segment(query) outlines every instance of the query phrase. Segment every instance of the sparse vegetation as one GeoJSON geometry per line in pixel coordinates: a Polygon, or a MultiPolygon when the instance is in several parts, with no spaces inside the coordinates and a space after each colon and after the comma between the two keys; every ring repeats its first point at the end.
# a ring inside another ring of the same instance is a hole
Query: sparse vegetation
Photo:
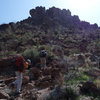
{"type": "MultiPolygon", "coordinates": [[[[86,94],[80,94],[80,89],[83,84],[81,83],[84,83],[88,81],[93,81],[93,85],[99,92],[100,86],[100,80],[96,77],[100,76],[100,67],[99,69],[100,63],[98,59],[99,58],[100,42],[99,37],[100,39],[100,28],[97,24],[92,25],[87,22],[83,21],[80,21],[79,17],[77,16],[72,16],[70,11],[68,10],[62,10],[58,8],[53,7],[46,10],[45,7],[36,7],[36,9],[31,9],[30,12],[30,17],[26,19],[16,23],[12,23],[0,25],[0,68],[6,68],[8,72],[8,67],[11,68],[11,63],[9,63],[9,59],[8,61],[10,55],[21,54],[27,59],[27,58],[32,60],[32,63],[34,67],[36,65],[39,58],[39,49],[43,47],[47,50],[48,53],[47,58],[47,63],[49,62],[50,66],[49,67],[53,69],[53,66],[55,70],[53,73],[60,74],[59,73],[59,70],[56,68],[60,69],[62,76],[65,76],[64,82],[66,86],[66,91],[64,95],[65,96],[64,100],[86,100],[83,98],[91,98],[91,97],[95,100],[95,98],[100,99],[100,96],[92,94],[89,90],[86,96],[86,94]],[[96,72],[93,68],[97,68],[96,72]],[[81,56],[83,57],[83,59],[78,57],[81,56]],[[4,57],[7,58],[8,56],[8,59],[3,59],[4,57]],[[95,57],[93,61],[92,57],[95,57]],[[49,60],[50,60],[52,61],[50,63],[49,60]],[[90,75],[88,74],[86,73],[90,73],[90,75]],[[56,72],[56,70],[58,71],[57,73],[56,72]],[[61,69],[62,67],[63,71],[61,69]]],[[[39,81],[43,81],[44,83],[44,87],[45,82],[44,81],[47,77],[46,83],[47,86],[50,83],[52,79],[48,79],[49,76],[43,76],[42,75],[41,80],[37,80],[36,83],[39,81]],[[42,79],[43,77],[45,79],[43,80],[42,79]],[[50,82],[47,81],[50,80],[50,82]]],[[[37,78],[38,74],[40,75],[43,70],[33,69],[37,72],[36,76],[37,78]]],[[[37,94],[32,94],[33,90],[26,92],[26,90],[24,90],[25,93],[29,95],[35,95],[37,94]]],[[[30,98],[27,99],[33,100],[31,96],[30,98]]],[[[60,80],[60,75],[58,80],[62,81],[64,80],[60,80]]],[[[47,67],[46,71],[49,73],[47,67]]],[[[30,83],[33,85],[34,81],[33,83],[30,83]]],[[[52,76],[55,77],[56,75],[52,76]]],[[[61,100],[63,99],[58,99],[61,100]]]]}
{"type": "Polygon", "coordinates": [[[72,79],[71,79],[66,83],[69,84],[73,84],[83,82],[89,81],[91,78],[87,75],[83,73],[81,73],[81,74],[77,76],[72,79]]]}

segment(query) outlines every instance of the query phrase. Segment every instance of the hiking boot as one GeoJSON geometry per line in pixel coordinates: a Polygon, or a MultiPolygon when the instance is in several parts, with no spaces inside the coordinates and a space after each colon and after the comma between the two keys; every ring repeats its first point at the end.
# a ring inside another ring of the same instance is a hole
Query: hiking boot
{"type": "Polygon", "coordinates": [[[15,88],[15,84],[14,83],[10,83],[9,86],[9,88],[13,88],[11,89],[15,88]]]}
{"type": "Polygon", "coordinates": [[[16,92],[12,95],[17,96],[18,96],[22,93],[20,92],[16,92]]]}

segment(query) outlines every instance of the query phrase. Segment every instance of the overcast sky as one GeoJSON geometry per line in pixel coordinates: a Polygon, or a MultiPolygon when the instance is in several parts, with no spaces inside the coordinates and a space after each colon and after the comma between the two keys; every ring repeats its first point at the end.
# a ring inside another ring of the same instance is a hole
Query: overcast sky
{"type": "Polygon", "coordinates": [[[46,7],[46,9],[50,8],[50,7],[54,6],[61,9],[69,9],[71,11],[72,15],[78,15],[81,20],[90,22],[92,24],[97,23],[100,27],[100,0],[0,0],[0,24],[4,23],[15,22],[28,18],[30,16],[29,14],[29,10],[36,7],[37,6],[42,6],[46,7]]]}

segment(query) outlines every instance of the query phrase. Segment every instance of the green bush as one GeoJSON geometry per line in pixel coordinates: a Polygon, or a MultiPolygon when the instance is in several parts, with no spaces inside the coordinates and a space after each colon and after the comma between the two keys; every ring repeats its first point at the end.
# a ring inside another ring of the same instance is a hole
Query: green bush
{"type": "Polygon", "coordinates": [[[35,49],[27,49],[21,54],[26,58],[28,58],[32,60],[36,59],[38,56],[38,51],[35,49]]]}
{"type": "Polygon", "coordinates": [[[71,88],[66,88],[66,96],[67,100],[78,100],[78,96],[75,91],[71,88]]]}
{"type": "Polygon", "coordinates": [[[94,83],[99,89],[100,87],[100,79],[96,79],[95,81],[94,79],[94,83]]]}
{"type": "Polygon", "coordinates": [[[77,76],[72,79],[68,81],[68,84],[73,84],[79,82],[84,82],[89,80],[91,78],[89,76],[83,73],[81,75],[77,77],[77,76]]]}

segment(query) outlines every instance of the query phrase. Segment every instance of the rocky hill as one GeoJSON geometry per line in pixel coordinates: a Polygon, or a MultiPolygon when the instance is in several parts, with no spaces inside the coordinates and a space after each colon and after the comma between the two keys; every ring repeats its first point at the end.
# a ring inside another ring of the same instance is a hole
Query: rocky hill
{"type": "Polygon", "coordinates": [[[21,21],[16,23],[12,22],[8,24],[4,24],[0,25],[0,99],[15,100],[79,100],[100,100],[100,26],[99,28],[97,24],[90,24],[89,22],[81,21],[78,16],[74,15],[75,16],[72,16],[70,10],[62,9],[64,10],[54,7],[47,9],[44,8],[46,7],[36,7],[35,9],[31,9],[29,13],[30,13],[30,17],[21,21]],[[24,74],[22,89],[22,91],[20,95],[15,97],[14,93],[15,87],[10,89],[9,84],[16,79],[15,75],[14,74],[14,59],[16,58],[16,54],[18,54],[18,53],[23,55],[26,59],[31,59],[32,63],[32,64],[31,68],[27,69],[24,74]],[[48,53],[46,60],[48,62],[46,63],[47,67],[45,68],[40,68],[39,49],[44,48],[44,46],[48,53]]]}
{"type": "Polygon", "coordinates": [[[34,9],[32,9],[29,11],[30,15],[28,18],[16,23],[12,22],[8,24],[4,24],[0,25],[0,55],[1,57],[4,56],[18,52],[22,53],[23,52],[28,48],[39,45],[47,44],[58,45],[58,44],[65,48],[69,48],[78,47],[82,44],[82,41],[88,42],[88,43],[92,41],[98,41],[98,40],[100,36],[100,29],[97,24],[90,24],[89,22],[81,21],[78,16],[74,15],[75,16],[72,16],[70,10],[62,9],[62,10],[58,8],[54,7],[47,9],[44,8],[46,7],[37,7],[34,9]]]}

